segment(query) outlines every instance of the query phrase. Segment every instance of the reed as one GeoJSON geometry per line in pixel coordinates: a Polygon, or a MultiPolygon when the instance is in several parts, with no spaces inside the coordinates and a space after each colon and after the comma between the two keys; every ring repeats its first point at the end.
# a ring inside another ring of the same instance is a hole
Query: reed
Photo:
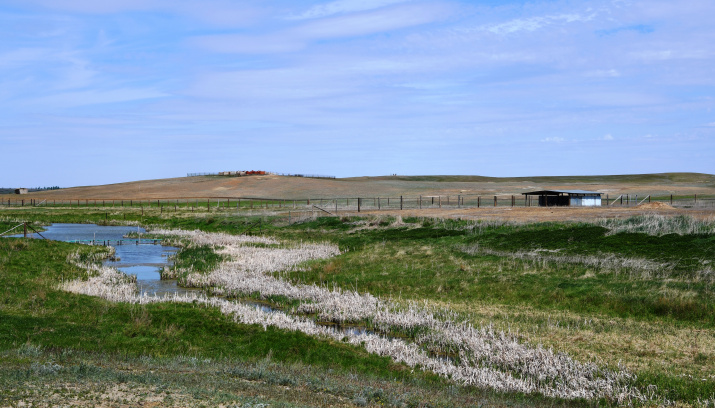
{"type": "Polygon", "coordinates": [[[393,338],[374,333],[345,333],[319,325],[312,319],[280,311],[266,312],[252,306],[220,298],[194,294],[165,297],[138,295],[135,284],[116,271],[103,267],[88,268],[88,279],[62,283],[62,289],[99,297],[112,301],[144,304],[159,302],[193,303],[217,308],[241,323],[270,326],[364,346],[367,351],[413,367],[432,372],[462,384],[508,392],[537,393],[550,397],[597,400],[604,398],[621,403],[647,400],[646,396],[633,386],[634,376],[623,368],[613,370],[599,367],[595,364],[578,362],[566,355],[541,347],[533,347],[519,342],[515,336],[486,327],[476,327],[456,319],[456,315],[411,303],[405,306],[365,293],[307,285],[294,285],[268,273],[294,268],[308,260],[327,258],[340,254],[339,248],[332,244],[303,244],[272,247],[257,247],[249,245],[256,242],[278,244],[275,240],[269,242],[220,234],[163,230],[157,233],[187,237],[195,244],[220,246],[217,252],[231,258],[219,265],[218,269],[207,274],[189,274],[185,280],[188,285],[210,288],[214,294],[231,295],[258,293],[262,296],[280,296],[299,301],[293,312],[317,314],[319,318],[341,323],[365,320],[385,333],[397,331],[413,333],[412,339],[393,338]],[[450,353],[457,358],[439,357],[450,353]]]}

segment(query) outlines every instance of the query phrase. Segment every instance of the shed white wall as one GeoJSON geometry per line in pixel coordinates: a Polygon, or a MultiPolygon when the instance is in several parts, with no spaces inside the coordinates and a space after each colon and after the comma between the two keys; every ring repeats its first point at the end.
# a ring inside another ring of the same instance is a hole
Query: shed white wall
{"type": "Polygon", "coordinates": [[[601,206],[601,196],[570,196],[570,206],[601,206]]]}

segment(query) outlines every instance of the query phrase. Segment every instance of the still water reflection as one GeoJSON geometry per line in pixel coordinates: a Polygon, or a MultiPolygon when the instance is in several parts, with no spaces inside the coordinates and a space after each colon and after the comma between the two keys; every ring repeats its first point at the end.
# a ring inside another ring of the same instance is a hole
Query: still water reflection
{"type": "MultiPolygon", "coordinates": [[[[71,224],[57,223],[46,227],[46,231],[40,232],[44,238],[61,241],[93,241],[100,244],[104,241],[116,241],[125,239],[126,245],[113,245],[116,251],[115,256],[118,260],[114,261],[107,260],[103,263],[108,266],[114,267],[127,274],[135,274],[141,293],[161,296],[165,294],[184,293],[197,290],[178,287],[176,280],[160,280],[160,268],[172,264],[169,256],[175,253],[179,248],[169,246],[145,244],[136,245],[136,240],[127,240],[123,237],[132,232],[141,234],[146,232],[143,228],[127,226],[100,226],[93,224],[71,224]]],[[[32,238],[41,238],[38,234],[32,233],[32,238]]],[[[14,237],[23,236],[19,234],[14,237]]]]}

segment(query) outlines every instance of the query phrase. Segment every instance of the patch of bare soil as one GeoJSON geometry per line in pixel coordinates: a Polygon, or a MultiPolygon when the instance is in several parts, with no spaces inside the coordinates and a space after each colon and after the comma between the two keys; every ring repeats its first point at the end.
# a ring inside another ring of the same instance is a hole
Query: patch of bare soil
{"type": "Polygon", "coordinates": [[[652,203],[647,203],[641,204],[635,207],[635,208],[640,209],[669,209],[673,210],[676,208],[668,204],[661,202],[650,202],[652,203]]]}

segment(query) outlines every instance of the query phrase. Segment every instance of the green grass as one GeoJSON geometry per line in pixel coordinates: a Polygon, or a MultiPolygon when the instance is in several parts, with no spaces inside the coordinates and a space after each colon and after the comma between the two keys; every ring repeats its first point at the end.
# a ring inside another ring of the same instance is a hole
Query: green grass
{"type": "MultiPolygon", "coordinates": [[[[283,362],[302,362],[319,366],[379,374],[388,377],[403,377],[403,367],[344,344],[318,340],[297,332],[290,332],[258,326],[237,324],[217,310],[185,304],[158,304],[144,305],[114,304],[92,297],[62,292],[56,288],[60,281],[82,277],[83,271],[64,262],[68,253],[77,250],[75,245],[39,240],[2,239],[0,243],[0,265],[3,272],[0,276],[0,348],[7,349],[16,347],[27,342],[45,347],[56,347],[98,352],[118,353],[135,356],[199,355],[211,358],[227,357],[249,359],[261,358],[271,352],[274,359],[283,362]]],[[[92,247],[81,247],[81,251],[92,251],[92,247]]]]}

